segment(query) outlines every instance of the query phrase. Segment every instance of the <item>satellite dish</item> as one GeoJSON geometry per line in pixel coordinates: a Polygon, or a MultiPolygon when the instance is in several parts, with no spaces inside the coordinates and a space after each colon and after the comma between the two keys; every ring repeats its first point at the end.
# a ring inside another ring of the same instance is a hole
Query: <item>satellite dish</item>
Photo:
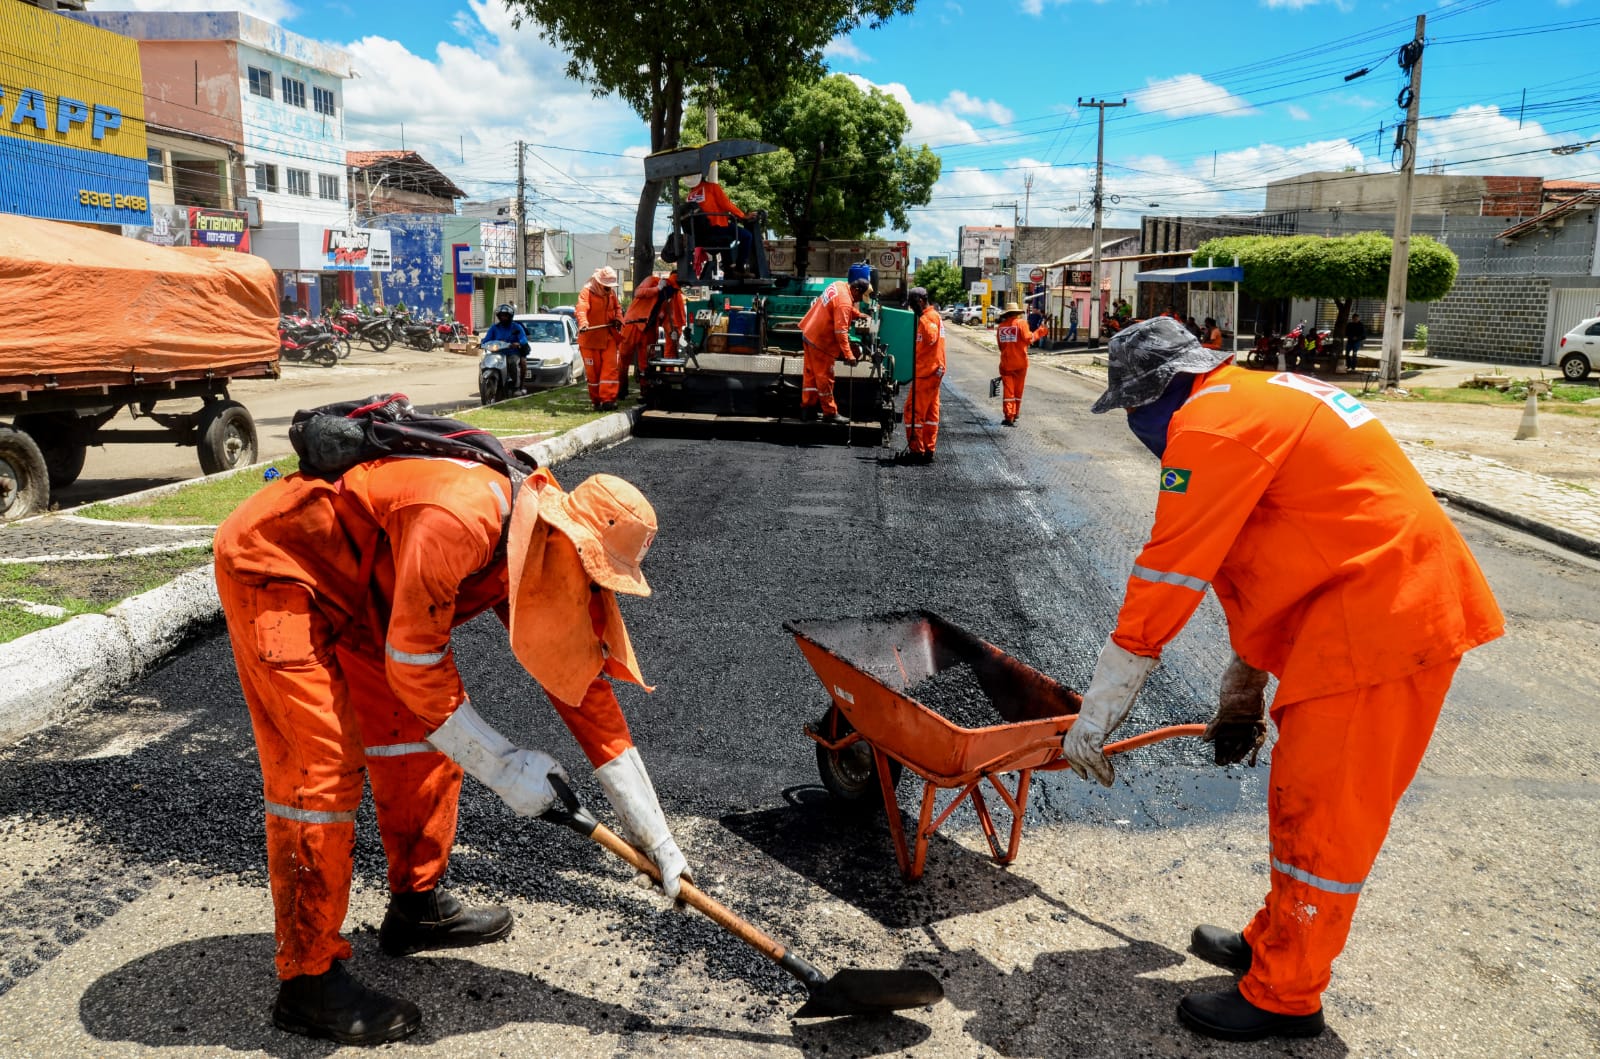
{"type": "Polygon", "coordinates": [[[610,246],[613,251],[622,251],[631,245],[632,240],[631,236],[623,233],[619,226],[613,226],[609,233],[610,246]]]}

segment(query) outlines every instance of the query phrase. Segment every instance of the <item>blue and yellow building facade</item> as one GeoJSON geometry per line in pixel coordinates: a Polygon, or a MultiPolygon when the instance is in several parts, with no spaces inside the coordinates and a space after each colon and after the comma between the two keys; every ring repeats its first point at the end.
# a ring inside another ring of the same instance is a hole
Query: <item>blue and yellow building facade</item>
{"type": "Polygon", "coordinates": [[[32,6],[8,1],[0,5],[0,211],[62,221],[110,225],[150,225],[149,184],[142,73],[137,41],[32,6]]]}

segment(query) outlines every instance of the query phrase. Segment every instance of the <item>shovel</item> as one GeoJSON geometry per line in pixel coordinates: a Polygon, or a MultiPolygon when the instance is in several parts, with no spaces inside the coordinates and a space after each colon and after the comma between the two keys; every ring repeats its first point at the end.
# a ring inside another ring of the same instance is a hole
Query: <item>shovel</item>
{"type": "MultiPolygon", "coordinates": [[[[932,1004],[944,998],[943,986],[930,972],[919,970],[879,970],[847,969],[828,977],[806,960],[744,920],[686,879],[680,879],[680,899],[696,909],[711,921],[755,949],[805,985],[810,997],[792,1018],[819,1018],[880,1014],[932,1004]]],[[[539,819],[564,826],[601,846],[660,884],[660,871],[651,860],[601,823],[580,803],[572,789],[557,775],[549,778],[563,805],[550,807],[539,819]]]]}

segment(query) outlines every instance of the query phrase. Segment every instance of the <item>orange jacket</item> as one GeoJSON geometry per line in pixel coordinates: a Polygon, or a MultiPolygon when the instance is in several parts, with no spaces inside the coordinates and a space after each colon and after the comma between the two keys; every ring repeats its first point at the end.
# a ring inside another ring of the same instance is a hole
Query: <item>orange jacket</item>
{"type": "Polygon", "coordinates": [[[708,214],[707,219],[711,224],[721,227],[726,227],[731,223],[729,215],[735,218],[745,218],[746,214],[731,201],[720,184],[707,180],[703,180],[696,186],[688,190],[685,196],[685,202],[698,205],[702,211],[708,214]]]}
{"type": "Polygon", "coordinates": [[[843,358],[848,359],[855,356],[849,341],[850,325],[853,319],[867,316],[856,308],[846,281],[840,280],[832,283],[815,299],[802,320],[800,326],[805,342],[821,350],[833,352],[835,359],[843,358]]]}
{"type": "Polygon", "coordinates": [[[1275,706],[1395,680],[1458,656],[1503,633],[1503,618],[1468,547],[1394,440],[1366,408],[1340,388],[1288,373],[1270,376],[1224,364],[1196,381],[1192,395],[1171,420],[1152,535],[1136,561],[1112,639],[1133,654],[1155,657],[1185,624],[1211,585],[1227,617],[1232,647],[1246,663],[1277,675],[1281,682],[1275,706]]]}
{"type": "Polygon", "coordinates": [[[669,333],[675,330],[680,331],[688,325],[684,300],[677,283],[652,275],[639,284],[624,316],[621,343],[623,351],[631,352],[655,338],[654,329],[647,334],[646,325],[652,312],[665,291],[669,296],[669,301],[657,315],[656,327],[665,327],[669,333]]]}
{"type": "Polygon", "coordinates": [[[929,305],[916,320],[914,343],[914,376],[919,379],[939,378],[943,376],[946,366],[946,356],[944,323],[937,310],[929,305]]]}
{"type": "Polygon", "coordinates": [[[1000,351],[999,370],[1004,373],[1024,370],[1028,365],[1027,353],[1029,346],[1048,334],[1048,324],[1043,322],[1035,332],[1029,330],[1025,316],[1019,314],[997,325],[996,336],[1000,351]]]}
{"type": "Polygon", "coordinates": [[[613,288],[608,285],[597,286],[589,281],[579,292],[576,307],[576,318],[579,330],[578,343],[580,350],[591,352],[603,351],[616,341],[616,332],[608,326],[614,321],[622,321],[622,312],[619,300],[613,288]],[[584,331],[592,326],[599,330],[584,331]]]}
{"type": "Polygon", "coordinates": [[[1222,350],[1224,339],[1222,330],[1218,327],[1214,327],[1208,333],[1202,344],[1204,348],[1216,350],[1222,350]]]}

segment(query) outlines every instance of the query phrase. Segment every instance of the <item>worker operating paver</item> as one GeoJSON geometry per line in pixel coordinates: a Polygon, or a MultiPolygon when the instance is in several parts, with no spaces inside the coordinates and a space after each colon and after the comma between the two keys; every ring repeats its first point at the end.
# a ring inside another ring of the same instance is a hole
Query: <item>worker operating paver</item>
{"type": "Polygon", "coordinates": [[[803,419],[814,419],[820,414],[824,422],[842,422],[834,396],[834,361],[840,359],[851,365],[857,363],[849,338],[851,321],[866,316],[856,307],[858,301],[867,296],[871,288],[871,269],[865,264],[850,265],[846,281],[834,281],[815,299],[800,323],[804,346],[801,405],[803,419]]]}
{"type": "Polygon", "coordinates": [[[1235,989],[1183,997],[1177,1011],[1184,1024],[1207,1036],[1236,1040],[1321,1034],[1324,1026],[1321,1003],[1333,960],[1343,949],[1360,891],[1388,831],[1395,806],[1416,773],[1463,653],[1502,634],[1503,618],[1471,553],[1400,448],[1363,405],[1336,387],[1288,373],[1265,375],[1236,368],[1224,351],[1206,349],[1177,321],[1159,318],[1120,331],[1110,344],[1108,388],[1091,410],[1127,409],[1131,431],[1161,460],[1155,527],[1133,567],[1115,629],[1103,647],[1079,717],[1063,739],[1063,752],[1078,773],[1111,785],[1114,770],[1103,752],[1106,736],[1125,719],[1164,646],[1175,637],[1212,586],[1225,613],[1234,656],[1222,678],[1218,709],[1206,732],[1219,766],[1254,758],[1265,737],[1264,690],[1269,672],[1280,678],[1271,713],[1280,733],[1273,752],[1268,797],[1271,886],[1264,905],[1241,934],[1202,924],[1192,935],[1193,951],[1205,960],[1244,973],[1235,989]]]}
{"type": "Polygon", "coordinates": [[[381,949],[391,956],[492,942],[511,932],[507,909],[466,907],[440,885],[453,847],[463,769],[482,781],[521,816],[539,816],[555,799],[550,776],[566,773],[542,751],[518,748],[483,720],[467,697],[450,648],[452,628],[491,607],[510,625],[512,650],[541,686],[585,753],[630,838],[659,866],[669,895],[687,872],[607,677],[643,684],[614,593],[649,594],[639,565],[656,532],[655,512],[635,488],[615,476],[597,475],[565,494],[546,471],[535,471],[515,493],[505,467],[447,458],[392,457],[357,463],[332,482],[298,472],[247,499],[218,529],[215,547],[217,583],[262,769],[279,988],[272,1018],[282,1030],[352,1044],[375,1044],[408,1036],[423,1019],[416,1005],[371,989],[343,969],[353,950],[340,932],[349,902],[355,822],[365,779],[370,782],[388,866],[389,906],[378,935],[381,949]]]}

